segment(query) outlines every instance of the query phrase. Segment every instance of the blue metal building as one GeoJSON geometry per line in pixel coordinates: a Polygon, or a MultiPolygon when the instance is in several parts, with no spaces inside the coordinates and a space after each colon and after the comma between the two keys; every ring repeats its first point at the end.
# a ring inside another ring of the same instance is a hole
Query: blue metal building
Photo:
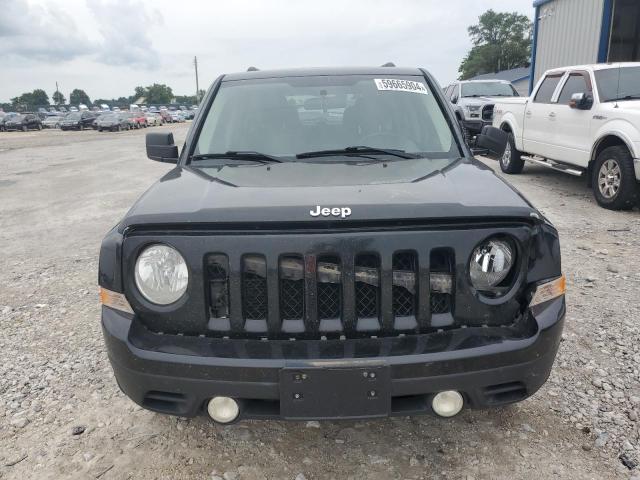
{"type": "Polygon", "coordinates": [[[535,0],[533,4],[535,11],[530,86],[532,88],[546,69],[572,65],[626,61],[640,61],[640,0],[535,0]]]}

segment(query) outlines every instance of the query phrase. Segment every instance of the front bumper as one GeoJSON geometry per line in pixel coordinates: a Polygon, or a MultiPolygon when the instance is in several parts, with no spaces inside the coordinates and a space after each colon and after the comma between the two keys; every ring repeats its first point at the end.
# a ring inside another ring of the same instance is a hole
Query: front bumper
{"type": "MultiPolygon", "coordinates": [[[[134,316],[103,307],[102,326],[109,357],[118,383],[123,392],[142,407],[158,412],[190,417],[206,412],[206,402],[214,396],[229,396],[241,401],[241,418],[294,418],[281,412],[283,369],[343,369],[384,368],[388,373],[388,406],[382,416],[431,413],[431,398],[441,390],[458,390],[463,394],[466,408],[481,408],[501,405],[523,400],[537,391],[548,378],[560,342],[566,304],[563,296],[538,306],[526,316],[526,328],[494,327],[467,328],[416,336],[313,341],[268,341],[227,339],[155,334],[143,327],[134,316]]],[[[320,414],[312,395],[306,395],[304,414],[294,419],[361,418],[370,415],[336,414],[329,416],[320,414]]]]}

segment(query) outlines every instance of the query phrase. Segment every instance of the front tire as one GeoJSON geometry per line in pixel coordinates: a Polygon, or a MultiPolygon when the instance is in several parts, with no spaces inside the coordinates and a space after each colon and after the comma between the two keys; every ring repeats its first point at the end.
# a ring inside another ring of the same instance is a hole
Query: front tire
{"type": "Polygon", "coordinates": [[[505,173],[510,174],[518,174],[522,172],[524,165],[524,160],[521,159],[521,153],[516,149],[515,140],[512,133],[508,133],[508,140],[507,145],[503,154],[499,161],[501,170],[505,173]]]}
{"type": "Polygon", "coordinates": [[[629,210],[637,203],[639,195],[634,168],[633,159],[626,147],[622,146],[614,146],[604,149],[596,158],[592,173],[592,182],[595,199],[601,207],[612,210],[629,210]]]}

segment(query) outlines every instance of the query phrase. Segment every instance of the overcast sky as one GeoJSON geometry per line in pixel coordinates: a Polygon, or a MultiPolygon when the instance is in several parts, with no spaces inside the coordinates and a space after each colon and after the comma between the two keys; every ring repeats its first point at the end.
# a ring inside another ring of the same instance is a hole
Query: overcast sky
{"type": "Polygon", "coordinates": [[[392,60],[398,66],[422,66],[432,71],[442,84],[455,80],[460,62],[470,47],[466,29],[485,9],[516,11],[533,17],[532,0],[232,0],[228,1],[208,0],[0,0],[0,103],[34,88],[43,88],[51,97],[57,80],[67,99],[72,88],[83,88],[92,99],[133,95],[134,86],[167,83],[176,94],[195,94],[193,56],[198,55],[200,87],[205,89],[220,73],[244,70],[251,64],[261,69],[306,66],[378,65],[392,60]]]}

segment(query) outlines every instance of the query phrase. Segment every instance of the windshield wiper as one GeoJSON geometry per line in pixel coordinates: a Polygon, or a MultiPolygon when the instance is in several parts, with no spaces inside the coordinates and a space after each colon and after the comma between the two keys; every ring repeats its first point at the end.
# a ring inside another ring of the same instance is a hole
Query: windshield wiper
{"type": "Polygon", "coordinates": [[[300,153],[296,155],[296,158],[300,159],[321,157],[326,156],[359,156],[364,157],[372,155],[387,155],[406,159],[419,158],[414,155],[400,149],[386,149],[364,146],[351,146],[341,149],[323,150],[306,152],[300,153]]]}
{"type": "Polygon", "coordinates": [[[282,163],[286,161],[285,159],[256,151],[226,151],[228,152],[220,153],[194,154],[190,158],[191,161],[197,160],[218,159],[247,160],[261,163],[282,163]]]}

